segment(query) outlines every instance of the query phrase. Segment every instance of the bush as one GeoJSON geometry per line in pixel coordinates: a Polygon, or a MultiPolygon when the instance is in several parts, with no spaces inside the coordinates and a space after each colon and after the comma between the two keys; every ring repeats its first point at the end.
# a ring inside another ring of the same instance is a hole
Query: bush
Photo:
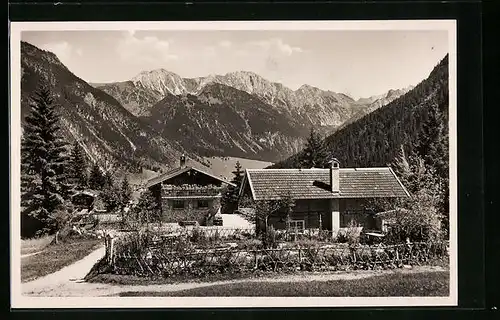
{"type": "Polygon", "coordinates": [[[255,239],[250,239],[242,241],[238,245],[238,249],[247,250],[253,250],[262,249],[263,247],[263,243],[261,240],[255,239]]]}
{"type": "Polygon", "coordinates": [[[191,242],[196,243],[202,245],[206,244],[208,242],[208,238],[205,231],[204,231],[199,227],[195,227],[192,231],[192,233],[190,239],[191,242]]]}
{"type": "Polygon", "coordinates": [[[312,249],[321,247],[319,242],[313,239],[303,239],[296,242],[296,246],[303,248],[310,248],[312,249]]]}
{"type": "Polygon", "coordinates": [[[341,243],[347,243],[351,246],[356,246],[359,244],[361,235],[362,227],[357,223],[353,220],[351,220],[348,225],[347,228],[341,229],[337,235],[337,241],[341,243]]]}
{"type": "Polygon", "coordinates": [[[262,242],[265,248],[277,248],[278,244],[278,234],[276,230],[275,230],[273,226],[269,226],[263,234],[263,238],[262,242]]]}
{"type": "Polygon", "coordinates": [[[408,240],[412,242],[441,241],[443,237],[440,218],[436,204],[436,199],[430,194],[424,191],[420,191],[413,195],[413,197],[406,205],[407,209],[395,209],[392,218],[394,223],[387,232],[385,239],[385,243],[400,243],[408,240]]]}

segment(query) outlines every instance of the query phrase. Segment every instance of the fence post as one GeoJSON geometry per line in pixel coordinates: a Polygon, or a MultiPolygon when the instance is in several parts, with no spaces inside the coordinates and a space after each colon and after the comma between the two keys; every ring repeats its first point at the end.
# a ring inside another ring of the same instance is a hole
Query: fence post
{"type": "Polygon", "coordinates": [[[114,257],[114,241],[115,239],[108,233],[105,238],[106,255],[107,257],[108,263],[111,267],[113,265],[114,257]]]}
{"type": "Polygon", "coordinates": [[[109,261],[109,243],[107,234],[105,235],[104,236],[105,251],[105,255],[106,261],[109,261]]]}
{"type": "Polygon", "coordinates": [[[111,265],[114,265],[115,256],[114,253],[114,246],[115,238],[111,237],[111,242],[110,246],[111,250],[111,265]]]}

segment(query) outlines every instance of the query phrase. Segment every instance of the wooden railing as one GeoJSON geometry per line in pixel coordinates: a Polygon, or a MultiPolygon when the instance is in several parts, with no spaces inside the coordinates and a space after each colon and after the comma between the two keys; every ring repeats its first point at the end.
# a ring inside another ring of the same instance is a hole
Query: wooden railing
{"type": "Polygon", "coordinates": [[[175,197],[190,196],[214,196],[219,195],[221,191],[221,187],[209,186],[194,186],[190,185],[184,186],[177,186],[167,185],[162,187],[162,195],[165,196],[175,197]]]}

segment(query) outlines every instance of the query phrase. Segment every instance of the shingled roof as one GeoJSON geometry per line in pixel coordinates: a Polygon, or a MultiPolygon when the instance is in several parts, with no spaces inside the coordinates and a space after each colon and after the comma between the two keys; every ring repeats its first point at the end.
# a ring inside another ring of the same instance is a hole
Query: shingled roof
{"type": "Polygon", "coordinates": [[[194,170],[205,175],[209,176],[226,184],[230,185],[235,186],[234,184],[228,181],[224,180],[224,179],[213,174],[200,169],[193,166],[188,166],[184,167],[181,167],[175,168],[165,173],[151,179],[146,183],[146,188],[150,188],[152,186],[162,182],[168,180],[185,172],[192,170],[194,170]]]}
{"type": "Polygon", "coordinates": [[[366,198],[389,197],[406,197],[410,195],[390,167],[383,167],[381,168],[339,168],[339,187],[340,191],[337,195],[329,191],[330,183],[330,169],[247,169],[242,186],[242,191],[245,184],[249,184],[252,194],[253,200],[267,200],[278,199],[289,194],[294,199],[319,199],[342,198],[366,198]]]}

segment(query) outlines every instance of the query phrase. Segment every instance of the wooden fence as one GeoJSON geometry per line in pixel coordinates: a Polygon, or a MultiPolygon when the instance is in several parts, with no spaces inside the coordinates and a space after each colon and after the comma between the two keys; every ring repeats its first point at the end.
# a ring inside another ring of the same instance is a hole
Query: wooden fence
{"type": "Polygon", "coordinates": [[[201,250],[190,250],[166,252],[152,250],[145,250],[140,254],[124,251],[115,252],[114,241],[108,240],[106,248],[106,260],[112,273],[145,276],[156,276],[165,277],[175,275],[183,275],[202,276],[207,274],[252,272],[258,270],[280,272],[303,270],[311,271],[332,270],[381,269],[396,268],[406,264],[424,264],[437,259],[443,259],[448,257],[447,242],[428,242],[392,245],[382,245],[372,246],[360,245],[353,247],[346,245],[336,246],[248,250],[235,250],[230,248],[201,250]]]}

